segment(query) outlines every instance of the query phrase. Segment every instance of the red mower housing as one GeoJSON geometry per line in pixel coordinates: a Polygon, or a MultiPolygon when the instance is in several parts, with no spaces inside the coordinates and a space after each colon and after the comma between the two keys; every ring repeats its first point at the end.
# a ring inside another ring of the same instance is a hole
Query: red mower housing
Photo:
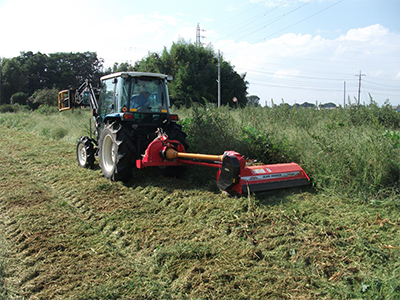
{"type": "Polygon", "coordinates": [[[234,151],[227,151],[222,155],[210,155],[204,154],[186,153],[184,146],[178,141],[174,140],[170,140],[164,135],[162,135],[150,143],[142,159],[136,161],[136,165],[139,169],[152,166],[173,166],[196,165],[218,168],[217,177],[217,185],[221,191],[226,192],[232,195],[237,194],[244,194],[254,192],[259,192],[277,189],[304,186],[310,184],[310,179],[302,168],[297,163],[289,163],[262,165],[254,165],[251,161],[247,161],[242,155],[234,151]]]}
{"type": "Polygon", "coordinates": [[[289,163],[262,165],[247,165],[252,163],[247,161],[239,153],[232,151],[226,151],[223,156],[222,166],[221,167],[217,174],[217,184],[221,191],[225,191],[231,194],[237,193],[239,194],[266,191],[276,189],[295,187],[307,185],[309,184],[310,180],[304,170],[297,163],[289,163]]]}

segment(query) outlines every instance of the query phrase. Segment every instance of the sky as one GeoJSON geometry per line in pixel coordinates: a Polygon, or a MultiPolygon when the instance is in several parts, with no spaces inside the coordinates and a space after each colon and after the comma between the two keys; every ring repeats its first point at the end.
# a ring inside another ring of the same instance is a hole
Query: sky
{"type": "Polygon", "coordinates": [[[0,57],[11,58],[19,55],[21,51],[28,51],[45,53],[94,51],[107,67],[116,63],[128,62],[132,64],[153,52],[161,52],[180,39],[196,42],[196,28],[199,23],[201,31],[201,41],[205,46],[209,45],[234,67],[239,74],[246,74],[249,95],[257,95],[262,105],[280,104],[324,103],[332,102],[338,105],[356,102],[361,78],[360,103],[370,104],[370,96],[381,106],[388,98],[391,105],[400,105],[400,0],[204,0],[200,1],[188,0],[161,1],[157,0],[107,0],[0,0],[0,57]]]}

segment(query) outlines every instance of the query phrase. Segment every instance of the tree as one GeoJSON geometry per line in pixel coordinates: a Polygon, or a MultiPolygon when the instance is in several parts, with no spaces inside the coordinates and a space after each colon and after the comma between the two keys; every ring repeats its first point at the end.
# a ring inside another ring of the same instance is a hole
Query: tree
{"type": "Polygon", "coordinates": [[[119,64],[116,62],[115,62],[112,68],[107,68],[105,73],[109,73],[124,72],[134,71],[135,69],[136,68],[127,62],[124,62],[119,64]]]}
{"type": "Polygon", "coordinates": [[[11,96],[19,92],[26,92],[27,82],[26,74],[21,70],[21,66],[18,60],[15,58],[10,59],[4,58],[2,61],[1,73],[2,81],[1,89],[2,88],[1,95],[2,93],[2,104],[10,104],[11,96]]]}
{"type": "MultiPolygon", "coordinates": [[[[173,75],[174,79],[169,85],[169,90],[172,102],[177,105],[188,104],[192,102],[197,102],[203,104],[207,102],[216,103],[218,86],[217,87],[218,62],[216,54],[210,45],[205,47],[201,45],[190,43],[182,40],[173,43],[169,51],[165,47],[161,54],[155,53],[149,53],[148,56],[135,63],[135,71],[154,72],[173,75]]],[[[235,105],[232,101],[233,97],[237,98],[240,106],[244,106],[248,103],[246,97],[247,91],[247,83],[245,80],[245,74],[239,75],[230,64],[222,59],[221,64],[221,103],[225,105],[235,105]]]]}
{"type": "Polygon", "coordinates": [[[55,87],[59,89],[65,89],[70,85],[74,87],[77,87],[87,79],[97,83],[103,74],[102,70],[103,68],[103,60],[98,58],[96,52],[86,52],[82,53],[54,53],[49,55],[48,71],[51,79],[51,84],[47,85],[48,88],[55,87]]]}
{"type": "Polygon", "coordinates": [[[25,91],[29,94],[33,93],[35,90],[44,88],[48,85],[50,80],[49,75],[47,72],[48,56],[39,52],[35,54],[30,51],[28,52],[21,52],[20,56],[16,58],[20,65],[21,71],[26,78],[26,82],[25,91]]]}
{"type": "Polygon", "coordinates": [[[5,86],[5,82],[3,80],[3,74],[2,70],[3,66],[2,62],[3,60],[0,56],[0,105],[8,103],[7,102],[7,98],[5,97],[5,93],[6,89],[5,86]]]}
{"type": "Polygon", "coordinates": [[[21,52],[20,56],[9,59],[2,59],[1,64],[1,91],[2,103],[10,103],[11,95],[21,92],[31,96],[37,90],[48,88],[55,88],[59,90],[67,88],[69,86],[78,87],[85,79],[89,79],[96,83],[103,74],[103,60],[98,58],[96,53],[92,52],[76,53],[65,53],[43,54],[39,52],[35,54],[30,51],[26,52],[21,52]]]}

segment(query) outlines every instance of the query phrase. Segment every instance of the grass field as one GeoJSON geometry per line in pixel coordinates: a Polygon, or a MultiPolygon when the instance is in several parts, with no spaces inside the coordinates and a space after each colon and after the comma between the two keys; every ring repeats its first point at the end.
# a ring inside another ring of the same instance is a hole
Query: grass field
{"type": "Polygon", "coordinates": [[[179,111],[192,151],[219,154],[224,150],[234,149],[245,155],[267,162],[292,160],[300,163],[313,180],[313,188],[305,190],[288,190],[236,198],[227,197],[219,193],[214,182],[215,171],[204,171],[200,168],[190,169],[184,179],[163,178],[151,169],[135,171],[133,179],[126,184],[106,180],[97,166],[92,170],[78,168],[75,156],[75,142],[79,136],[88,134],[88,111],[57,113],[47,108],[34,112],[0,113],[0,299],[400,299],[400,207],[399,178],[400,160],[396,137],[399,129],[396,115],[386,115],[374,107],[364,111],[332,111],[290,110],[283,107],[278,109],[229,111],[203,108],[179,111]],[[212,144],[208,143],[204,133],[211,134],[212,144]]]}

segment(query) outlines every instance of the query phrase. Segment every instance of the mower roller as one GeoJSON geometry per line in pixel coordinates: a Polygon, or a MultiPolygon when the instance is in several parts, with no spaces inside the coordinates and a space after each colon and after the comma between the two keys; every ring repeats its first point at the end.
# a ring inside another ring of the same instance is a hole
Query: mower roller
{"type": "Polygon", "coordinates": [[[246,160],[240,153],[233,151],[226,151],[221,155],[214,155],[191,153],[186,153],[185,148],[178,140],[169,140],[166,135],[161,135],[150,143],[142,159],[136,161],[137,167],[142,168],[150,166],[173,166],[198,165],[218,168],[217,177],[217,185],[221,191],[231,195],[244,194],[255,192],[260,192],[277,189],[304,186],[309,184],[310,180],[304,170],[297,163],[289,163],[260,165],[256,164],[251,160],[246,160]]]}

